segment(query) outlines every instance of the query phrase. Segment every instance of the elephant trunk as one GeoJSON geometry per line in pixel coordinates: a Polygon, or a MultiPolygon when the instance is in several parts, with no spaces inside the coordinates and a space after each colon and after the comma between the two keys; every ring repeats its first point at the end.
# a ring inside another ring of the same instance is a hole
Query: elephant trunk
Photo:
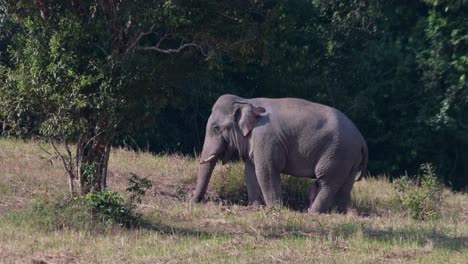
{"type": "Polygon", "coordinates": [[[194,193],[191,199],[191,202],[195,202],[197,203],[201,201],[205,194],[208,186],[208,184],[217,161],[217,157],[213,156],[209,156],[205,154],[205,151],[203,151],[198,174],[197,185],[194,193]]]}

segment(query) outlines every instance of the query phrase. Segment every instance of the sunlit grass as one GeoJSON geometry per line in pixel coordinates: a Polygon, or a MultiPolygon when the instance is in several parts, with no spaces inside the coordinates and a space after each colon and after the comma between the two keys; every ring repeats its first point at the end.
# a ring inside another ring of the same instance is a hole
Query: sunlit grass
{"type": "MultiPolygon", "coordinates": [[[[124,194],[128,179],[134,174],[151,179],[154,183],[139,208],[146,224],[138,228],[128,229],[118,226],[95,229],[82,224],[82,220],[70,211],[62,212],[60,219],[79,223],[62,227],[42,228],[38,222],[46,219],[34,219],[34,214],[30,214],[31,207],[43,197],[54,200],[58,193],[66,195],[67,183],[59,161],[38,148],[36,143],[0,139],[0,247],[0,259],[5,263],[30,263],[34,261],[45,261],[51,263],[188,263],[407,263],[465,263],[468,258],[467,196],[446,191],[447,197],[441,219],[430,221],[415,221],[394,204],[395,190],[387,178],[365,179],[355,184],[351,209],[347,215],[311,215],[289,207],[257,208],[221,199],[222,195],[216,192],[216,185],[220,178],[229,178],[234,186],[230,186],[232,195],[236,194],[235,190],[242,189],[242,180],[232,180],[231,176],[242,179],[242,164],[217,165],[208,193],[208,202],[200,204],[190,204],[186,200],[195,184],[198,165],[196,159],[180,156],[155,156],[148,153],[115,149],[110,158],[109,187],[124,194]]],[[[45,211],[43,217],[51,214],[45,211]]]]}

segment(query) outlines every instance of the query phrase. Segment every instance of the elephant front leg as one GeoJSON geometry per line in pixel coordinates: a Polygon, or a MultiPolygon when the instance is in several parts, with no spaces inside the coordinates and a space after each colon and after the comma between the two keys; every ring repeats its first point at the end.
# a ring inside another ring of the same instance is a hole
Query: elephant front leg
{"type": "Polygon", "coordinates": [[[261,189],[265,204],[270,207],[282,204],[282,194],[280,173],[284,168],[286,161],[286,156],[283,149],[281,148],[281,144],[274,142],[269,136],[271,135],[262,135],[257,143],[254,147],[253,161],[258,182],[261,189]]]}
{"type": "Polygon", "coordinates": [[[282,194],[280,178],[280,173],[271,171],[263,168],[258,168],[256,165],[256,173],[257,177],[263,196],[266,206],[273,206],[278,205],[282,203],[282,194]]]}
{"type": "Polygon", "coordinates": [[[264,204],[261,189],[259,185],[255,171],[255,167],[253,163],[250,161],[245,161],[245,180],[247,188],[248,200],[249,204],[256,205],[260,205],[264,204]]]}

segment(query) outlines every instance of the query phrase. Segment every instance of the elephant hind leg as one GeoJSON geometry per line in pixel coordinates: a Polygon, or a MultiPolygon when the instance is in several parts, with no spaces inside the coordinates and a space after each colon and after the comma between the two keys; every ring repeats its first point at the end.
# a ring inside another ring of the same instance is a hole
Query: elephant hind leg
{"type": "Polygon", "coordinates": [[[317,186],[319,186],[318,193],[313,204],[312,203],[309,209],[309,212],[314,213],[329,213],[335,203],[336,195],[345,180],[346,171],[344,171],[342,166],[338,166],[334,163],[329,161],[330,155],[337,155],[333,152],[328,155],[324,155],[317,165],[315,170],[315,174],[317,178],[317,186]]]}
{"type": "Polygon", "coordinates": [[[336,209],[338,213],[346,214],[347,213],[347,209],[351,201],[351,194],[353,186],[355,181],[355,177],[356,171],[354,167],[351,170],[346,182],[343,185],[338,191],[336,195],[335,201],[336,209]]]}
{"type": "Polygon", "coordinates": [[[320,184],[320,188],[316,197],[315,200],[311,206],[308,211],[311,213],[329,213],[331,209],[331,207],[335,198],[336,192],[336,188],[334,188],[327,183],[321,182],[320,184]]]}
{"type": "Polygon", "coordinates": [[[337,193],[335,199],[335,203],[337,212],[340,213],[345,214],[347,213],[347,209],[351,201],[351,191],[354,183],[354,179],[351,181],[349,181],[345,183],[337,193]]]}

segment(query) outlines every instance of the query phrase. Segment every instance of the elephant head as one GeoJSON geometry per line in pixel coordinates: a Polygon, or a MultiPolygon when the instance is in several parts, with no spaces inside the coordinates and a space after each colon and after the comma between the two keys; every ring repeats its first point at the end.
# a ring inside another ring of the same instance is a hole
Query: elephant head
{"type": "Polygon", "coordinates": [[[248,100],[232,95],[225,95],[220,97],[212,108],[212,112],[207,123],[204,143],[200,161],[200,165],[198,175],[197,185],[191,201],[200,203],[206,191],[214,168],[219,159],[224,164],[230,160],[236,150],[241,158],[247,158],[249,148],[247,140],[251,132],[254,127],[259,115],[265,112],[264,108],[255,106],[248,100]]]}

